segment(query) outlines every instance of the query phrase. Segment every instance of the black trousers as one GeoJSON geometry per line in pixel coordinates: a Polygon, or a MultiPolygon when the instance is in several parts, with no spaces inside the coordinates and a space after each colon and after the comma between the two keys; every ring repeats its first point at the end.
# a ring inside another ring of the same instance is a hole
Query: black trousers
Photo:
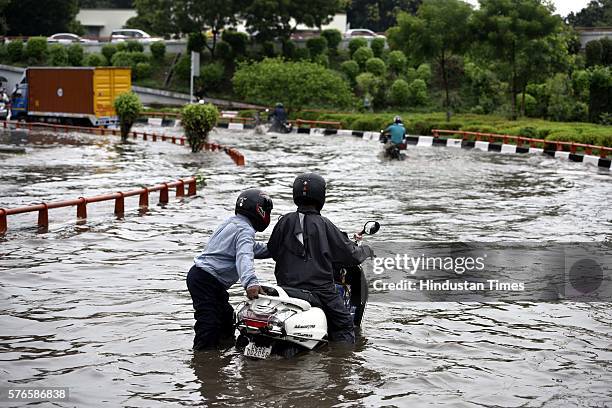
{"type": "Polygon", "coordinates": [[[339,293],[334,290],[328,291],[311,291],[319,300],[327,319],[329,340],[350,343],[355,343],[354,324],[353,319],[346,307],[339,293]]]}
{"type": "Polygon", "coordinates": [[[194,265],[189,271],[187,277],[187,286],[192,298],[193,303],[195,323],[194,328],[195,333],[193,349],[198,350],[218,347],[223,339],[233,340],[234,330],[234,312],[232,306],[228,303],[229,295],[227,291],[217,279],[205,270],[201,269],[194,265]]]}

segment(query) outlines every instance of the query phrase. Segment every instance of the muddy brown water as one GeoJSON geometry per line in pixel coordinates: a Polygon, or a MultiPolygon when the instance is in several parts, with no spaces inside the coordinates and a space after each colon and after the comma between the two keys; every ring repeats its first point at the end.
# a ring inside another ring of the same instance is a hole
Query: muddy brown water
{"type": "MultiPolygon", "coordinates": [[[[73,209],[50,211],[50,232],[36,234],[36,215],[9,216],[9,232],[0,243],[0,386],[70,386],[71,399],[56,406],[118,406],[141,407],[172,406],[408,406],[505,407],[612,406],[612,314],[609,303],[531,302],[492,304],[416,302],[402,304],[371,301],[357,343],[353,349],[336,345],[289,360],[251,361],[232,349],[194,354],[192,350],[192,309],[185,283],[186,272],[217,224],[231,214],[238,191],[251,186],[264,187],[273,198],[275,216],[293,209],[290,186],[295,175],[306,170],[321,172],[329,181],[329,197],[323,213],[348,232],[359,229],[362,220],[377,218],[384,227],[370,240],[453,241],[610,241],[612,179],[607,171],[535,155],[505,155],[445,148],[415,148],[408,151],[409,159],[398,164],[380,161],[377,144],[350,137],[319,137],[304,135],[259,135],[220,131],[212,135],[213,140],[241,147],[248,165],[238,169],[225,154],[206,152],[193,155],[186,148],[166,143],[138,142],[121,145],[116,138],[20,132],[0,132],[0,143],[27,147],[26,155],[0,155],[0,208],[130,189],[197,174],[207,179],[197,197],[171,201],[164,208],[154,205],[142,216],[135,209],[138,199],[126,200],[126,218],[119,220],[112,216],[112,203],[89,205],[89,222],[76,226],[73,209]]],[[[273,262],[257,261],[258,273],[272,281],[273,262]]],[[[238,304],[244,297],[237,286],[231,290],[231,302],[238,304]]],[[[260,235],[265,241],[271,229],[260,235]]]]}

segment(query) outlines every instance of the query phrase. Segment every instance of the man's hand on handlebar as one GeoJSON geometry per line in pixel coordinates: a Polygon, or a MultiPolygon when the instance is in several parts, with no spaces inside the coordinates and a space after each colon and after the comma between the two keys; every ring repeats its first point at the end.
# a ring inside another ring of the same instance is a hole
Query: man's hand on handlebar
{"type": "Polygon", "coordinates": [[[265,293],[262,288],[258,285],[253,285],[255,286],[251,286],[246,289],[246,295],[248,299],[252,300],[258,298],[259,293],[260,294],[265,294],[265,293]]]}

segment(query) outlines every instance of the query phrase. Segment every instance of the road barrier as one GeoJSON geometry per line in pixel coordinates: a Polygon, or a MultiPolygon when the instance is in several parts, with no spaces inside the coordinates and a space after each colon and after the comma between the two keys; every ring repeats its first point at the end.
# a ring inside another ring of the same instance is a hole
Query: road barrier
{"type": "Polygon", "coordinates": [[[543,146],[541,147],[554,146],[554,151],[568,151],[573,154],[577,153],[578,149],[582,149],[589,156],[596,150],[601,158],[606,158],[608,154],[612,153],[612,148],[609,147],[571,142],[556,141],[503,134],[499,134],[452,130],[433,129],[432,133],[435,138],[438,138],[440,134],[460,135],[464,141],[473,139],[477,141],[488,141],[489,143],[500,142],[504,144],[509,144],[509,141],[513,141],[518,147],[526,143],[530,147],[543,146]]]}
{"type": "MultiPolygon", "coordinates": [[[[92,127],[88,127],[34,122],[2,121],[2,128],[7,129],[13,126],[17,129],[26,129],[30,130],[41,129],[52,129],[59,132],[79,132],[100,135],[120,135],[120,130],[116,129],[111,129],[92,127]]],[[[127,136],[134,139],[141,138],[145,141],[157,141],[170,142],[174,144],[186,145],[187,138],[180,136],[175,136],[161,135],[150,132],[142,132],[132,131],[127,136]]],[[[245,159],[244,155],[234,148],[214,143],[206,143],[205,144],[205,150],[218,151],[222,151],[229,155],[236,165],[245,166],[245,159]]]]}
{"type": "Polygon", "coordinates": [[[94,203],[113,200],[115,201],[114,214],[120,217],[124,215],[124,199],[133,196],[139,196],[139,210],[146,210],[149,205],[149,194],[155,191],[159,191],[159,204],[167,204],[169,200],[169,188],[176,188],[176,198],[185,197],[185,185],[188,185],[187,196],[191,196],[196,195],[196,179],[192,177],[184,180],[180,179],[173,182],[163,183],[150,187],[146,187],[125,192],[119,192],[95,196],[86,198],[81,196],[77,199],[46,203],[45,202],[29,206],[9,209],[0,208],[0,235],[5,234],[8,227],[7,216],[32,212],[38,212],[38,220],[37,224],[40,231],[46,231],[49,223],[48,210],[52,209],[76,206],[76,212],[77,220],[82,221],[87,218],[87,205],[94,203]]]}

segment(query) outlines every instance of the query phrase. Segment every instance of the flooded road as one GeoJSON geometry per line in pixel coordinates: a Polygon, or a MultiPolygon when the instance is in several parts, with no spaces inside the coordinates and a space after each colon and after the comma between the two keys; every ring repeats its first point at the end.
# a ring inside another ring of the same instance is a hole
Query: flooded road
{"type": "MultiPolygon", "coordinates": [[[[112,217],[112,203],[88,205],[88,223],[75,226],[73,209],[50,210],[50,232],[36,234],[36,215],[9,216],[9,232],[0,243],[0,386],[70,386],[70,401],[59,406],[118,406],[141,407],[172,406],[412,406],[503,407],[612,406],[612,314],[609,303],[515,303],[491,304],[418,302],[392,304],[373,299],[365,313],[363,327],[354,350],[336,345],[289,360],[250,361],[232,349],[194,354],[192,350],[192,307],[185,283],[186,272],[216,226],[232,212],[238,191],[255,185],[266,189],[274,200],[273,218],[294,209],[290,187],[295,175],[307,170],[320,172],[328,181],[328,199],[323,213],[344,230],[357,231],[366,219],[378,219],[384,227],[371,240],[523,242],[611,241],[612,224],[612,178],[609,173],[585,165],[531,155],[507,155],[447,148],[411,148],[406,162],[382,162],[377,158],[378,144],[351,137],[295,135],[264,136],[218,130],[211,139],[238,147],[248,160],[245,168],[236,167],[226,154],[210,152],[191,154],[187,148],[160,142],[119,143],[118,138],[74,134],[61,136],[27,132],[0,133],[0,143],[25,145],[27,155],[0,155],[0,207],[10,208],[27,204],[125,190],[198,174],[207,180],[195,198],[171,199],[164,209],[152,204],[149,213],[137,215],[137,198],[126,200],[126,218],[119,220],[112,217]]],[[[257,261],[258,273],[273,282],[273,261],[257,261]]],[[[243,301],[243,290],[233,287],[231,303],[243,301]]],[[[268,239],[270,228],[259,238],[268,239]]]]}

